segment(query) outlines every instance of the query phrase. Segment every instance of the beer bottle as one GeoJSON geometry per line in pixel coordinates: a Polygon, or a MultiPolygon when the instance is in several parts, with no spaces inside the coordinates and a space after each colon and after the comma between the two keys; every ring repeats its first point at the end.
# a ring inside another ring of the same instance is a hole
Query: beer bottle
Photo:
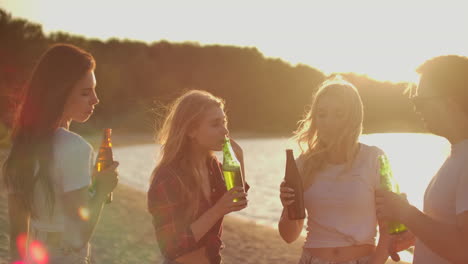
{"type": "Polygon", "coordinates": [[[303,186],[301,177],[294,158],[292,149],[286,149],[286,168],[285,175],[284,179],[287,187],[294,189],[294,194],[295,194],[293,203],[287,206],[288,216],[289,220],[297,220],[305,218],[305,211],[303,195],[303,186]]]}
{"type": "MultiPolygon", "coordinates": [[[[393,175],[388,159],[385,155],[379,155],[380,171],[380,182],[381,180],[380,186],[381,188],[395,193],[400,194],[399,186],[395,179],[394,179],[393,175]]],[[[407,230],[407,228],[404,224],[394,221],[389,221],[388,225],[389,233],[392,234],[398,234],[403,232],[407,230]]]]}
{"type": "MultiPolygon", "coordinates": [[[[111,135],[112,129],[108,128],[107,127],[104,131],[103,139],[101,143],[95,164],[96,171],[99,172],[103,170],[113,164],[113,155],[112,148],[111,135]]],[[[113,199],[113,196],[112,191],[111,194],[110,192],[106,201],[107,204],[111,203],[113,199]]]]}
{"type": "MultiPolygon", "coordinates": [[[[224,141],[223,150],[223,162],[222,166],[225,183],[228,191],[234,187],[240,187],[244,188],[244,184],[243,180],[241,167],[240,163],[237,159],[231,145],[230,140],[227,136],[224,141]]],[[[239,200],[237,197],[233,202],[238,202],[239,200]]]]}

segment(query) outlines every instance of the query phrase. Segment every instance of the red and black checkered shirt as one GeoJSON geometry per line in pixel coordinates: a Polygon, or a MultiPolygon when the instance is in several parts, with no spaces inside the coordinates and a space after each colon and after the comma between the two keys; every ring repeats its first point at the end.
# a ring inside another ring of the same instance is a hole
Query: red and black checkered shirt
{"type": "MultiPolygon", "coordinates": [[[[170,168],[160,168],[154,177],[152,182],[148,191],[148,208],[153,217],[153,224],[155,229],[156,237],[162,255],[168,259],[173,260],[180,256],[202,247],[206,248],[208,257],[215,263],[220,259],[220,251],[224,246],[221,240],[223,218],[217,221],[215,225],[197,242],[196,242],[190,227],[191,224],[214,205],[223,195],[227,191],[224,181],[221,165],[215,157],[208,165],[211,190],[211,204],[201,196],[200,199],[200,208],[196,216],[190,220],[185,214],[194,201],[187,201],[181,194],[183,191],[181,184],[170,168]]],[[[246,183],[246,191],[250,187],[246,183]]]]}

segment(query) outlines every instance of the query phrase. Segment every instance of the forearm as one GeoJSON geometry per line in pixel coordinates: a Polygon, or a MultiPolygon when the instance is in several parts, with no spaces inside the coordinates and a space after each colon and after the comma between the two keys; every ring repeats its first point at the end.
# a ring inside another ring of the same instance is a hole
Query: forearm
{"type": "Polygon", "coordinates": [[[79,236],[73,241],[68,241],[74,249],[79,249],[86,245],[90,240],[94,232],[96,226],[100,218],[101,213],[106,199],[107,199],[107,194],[97,190],[94,196],[89,198],[86,206],[77,206],[79,207],[76,211],[71,213],[75,215],[69,220],[71,225],[69,228],[76,229],[77,225],[80,227],[77,233],[79,236]]]}
{"type": "Polygon", "coordinates": [[[85,230],[85,234],[86,242],[90,240],[100,218],[101,213],[108,195],[108,193],[104,193],[99,191],[97,191],[95,196],[92,197],[89,201],[90,215],[88,223],[85,230]]]}
{"type": "Polygon", "coordinates": [[[381,264],[386,262],[389,256],[388,251],[389,244],[390,242],[390,238],[387,234],[383,234],[381,233],[379,237],[379,240],[375,251],[371,258],[370,262],[368,263],[373,264],[381,264]]]}
{"type": "Polygon", "coordinates": [[[468,250],[466,249],[467,241],[464,241],[462,231],[458,229],[456,225],[451,225],[439,222],[426,215],[413,206],[410,206],[402,217],[401,221],[408,226],[412,233],[434,252],[448,260],[454,263],[461,263],[465,264],[468,263],[468,250]]]}
{"type": "Polygon", "coordinates": [[[194,237],[197,242],[216,224],[219,219],[223,217],[224,213],[223,215],[216,207],[213,207],[207,211],[203,214],[194,222],[190,225],[190,227],[194,236],[194,237]]]}
{"type": "Polygon", "coordinates": [[[289,220],[288,216],[287,215],[287,209],[283,208],[282,214],[278,225],[278,229],[280,234],[284,241],[288,242],[286,243],[291,243],[297,239],[300,235],[303,227],[303,224],[304,220],[289,220]]]}

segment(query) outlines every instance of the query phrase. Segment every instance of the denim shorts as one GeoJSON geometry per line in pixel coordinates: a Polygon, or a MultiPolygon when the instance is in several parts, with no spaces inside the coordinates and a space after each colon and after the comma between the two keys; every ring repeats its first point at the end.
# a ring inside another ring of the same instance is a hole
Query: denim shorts
{"type": "Polygon", "coordinates": [[[342,262],[335,262],[327,260],[324,260],[317,257],[311,255],[308,251],[304,250],[303,249],[302,255],[298,263],[299,264],[365,264],[369,263],[371,256],[365,256],[358,259],[342,262]]]}

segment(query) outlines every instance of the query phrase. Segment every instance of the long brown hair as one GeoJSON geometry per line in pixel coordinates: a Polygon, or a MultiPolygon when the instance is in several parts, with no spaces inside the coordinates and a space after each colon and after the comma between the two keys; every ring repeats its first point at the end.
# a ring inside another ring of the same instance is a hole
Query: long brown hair
{"type": "Polygon", "coordinates": [[[189,201],[195,202],[187,213],[187,217],[191,217],[198,213],[199,206],[198,202],[201,194],[201,181],[200,176],[193,163],[188,155],[190,147],[188,134],[190,130],[196,128],[204,116],[207,110],[213,107],[219,107],[224,110],[224,101],[208,92],[199,90],[192,90],[185,93],[174,101],[169,110],[169,112],[158,134],[158,141],[161,145],[160,156],[159,162],[153,172],[152,180],[161,168],[167,168],[171,170],[173,177],[176,177],[180,183],[183,191],[181,194],[189,201]]]}
{"type": "Polygon", "coordinates": [[[293,138],[297,141],[301,149],[301,155],[298,159],[306,187],[311,185],[314,179],[314,175],[324,167],[325,163],[325,154],[329,151],[333,152],[342,147],[345,151],[347,160],[346,168],[350,168],[354,160],[355,154],[355,150],[358,145],[358,139],[362,132],[363,114],[363,106],[362,101],[358,92],[354,85],[344,80],[339,76],[335,76],[334,78],[324,81],[319,88],[312,100],[312,106],[303,119],[298,122],[298,127],[293,138]],[[340,133],[336,140],[328,145],[324,145],[319,135],[315,122],[317,114],[317,104],[325,94],[332,94],[333,96],[345,98],[344,105],[347,115],[346,127],[340,133]]]}
{"type": "Polygon", "coordinates": [[[94,70],[95,66],[95,61],[91,54],[77,47],[67,44],[54,44],[40,58],[34,68],[31,76],[23,91],[20,102],[13,125],[12,138],[12,147],[4,166],[4,181],[7,188],[16,194],[25,210],[30,213],[32,217],[36,216],[34,209],[34,189],[38,183],[45,190],[47,203],[52,214],[55,201],[55,195],[51,178],[51,163],[53,155],[52,142],[53,135],[59,127],[66,102],[73,88],[80,79],[84,77],[87,72],[94,70]]]}

